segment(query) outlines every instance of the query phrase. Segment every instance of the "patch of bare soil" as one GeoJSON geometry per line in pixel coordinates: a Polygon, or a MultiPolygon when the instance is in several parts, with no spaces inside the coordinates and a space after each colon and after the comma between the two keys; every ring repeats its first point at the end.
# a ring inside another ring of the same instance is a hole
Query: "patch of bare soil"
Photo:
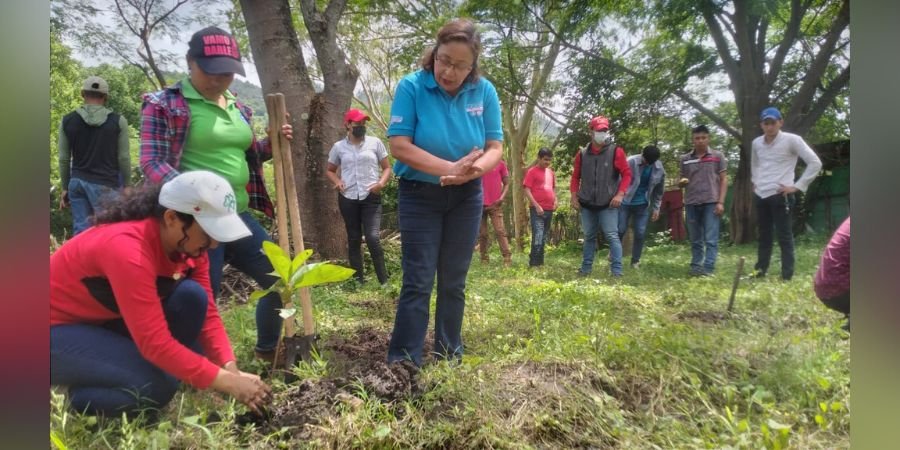
{"type": "Polygon", "coordinates": [[[509,391],[512,405],[521,405],[531,402],[556,402],[573,390],[586,394],[602,392],[616,399],[625,411],[634,412],[645,411],[652,406],[656,390],[651,382],[628,375],[600,372],[589,368],[571,364],[555,363],[545,364],[528,363],[521,365],[507,367],[503,372],[504,390],[509,391]]]}
{"type": "Polygon", "coordinates": [[[411,362],[387,363],[386,358],[390,332],[363,327],[349,336],[332,336],[319,346],[323,358],[328,361],[329,373],[326,377],[316,380],[302,380],[276,395],[266,414],[261,417],[249,412],[238,418],[238,425],[252,423],[271,432],[286,427],[291,427],[295,437],[302,439],[311,438],[314,429],[305,425],[317,425],[336,414],[337,406],[342,402],[357,406],[363,401],[355,396],[361,384],[367,393],[388,402],[418,396],[422,390],[418,378],[419,369],[411,362]]]}
{"type": "Polygon", "coordinates": [[[680,320],[689,321],[687,320],[709,323],[717,323],[730,319],[731,315],[728,311],[702,310],[696,311],[684,311],[677,314],[676,317],[680,320]]]}

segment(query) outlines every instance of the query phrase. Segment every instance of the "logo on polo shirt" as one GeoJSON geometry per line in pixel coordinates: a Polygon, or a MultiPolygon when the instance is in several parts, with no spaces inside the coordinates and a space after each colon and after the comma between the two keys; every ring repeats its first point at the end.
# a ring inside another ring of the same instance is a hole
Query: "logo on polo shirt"
{"type": "Polygon", "coordinates": [[[401,116],[391,116],[390,123],[391,124],[398,123],[402,123],[403,119],[403,117],[401,116]]]}
{"type": "Polygon", "coordinates": [[[466,106],[466,110],[470,115],[475,117],[482,116],[484,107],[483,108],[483,103],[479,103],[475,104],[469,104],[466,106]]]}

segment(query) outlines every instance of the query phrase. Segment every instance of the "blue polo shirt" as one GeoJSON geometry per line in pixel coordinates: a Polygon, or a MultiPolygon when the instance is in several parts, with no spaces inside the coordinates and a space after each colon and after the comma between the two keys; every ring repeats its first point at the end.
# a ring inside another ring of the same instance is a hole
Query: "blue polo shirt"
{"type": "MultiPolygon", "coordinates": [[[[465,83],[455,97],[450,97],[445,90],[438,85],[432,72],[420,70],[404,77],[397,86],[391,110],[390,124],[386,136],[410,136],[415,145],[444,160],[457,161],[466,155],[475,147],[484,149],[487,140],[502,141],[503,136],[499,101],[495,87],[482,76],[474,83],[465,83]]],[[[416,170],[397,160],[393,171],[402,178],[439,184],[439,177],[416,170]]]]}

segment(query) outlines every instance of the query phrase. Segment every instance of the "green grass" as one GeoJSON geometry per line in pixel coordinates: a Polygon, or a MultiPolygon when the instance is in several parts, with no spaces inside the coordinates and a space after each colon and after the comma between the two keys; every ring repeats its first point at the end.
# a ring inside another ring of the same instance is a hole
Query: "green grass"
{"type": "MultiPolygon", "coordinates": [[[[425,392],[419,397],[388,403],[368,394],[361,385],[353,392],[358,401],[335,400],[334,412],[299,438],[289,429],[263,434],[249,427],[239,428],[233,422],[245,407],[215,393],[183,387],[157,421],[94,420],[66,410],[63,396],[51,396],[51,447],[88,448],[660,448],[849,448],[849,347],[840,316],[821,305],[812,292],[811,281],[825,238],[816,235],[798,240],[797,273],[792,282],[781,282],[776,275],[764,280],[741,280],[734,314],[715,320],[726,307],[738,258],[744,255],[748,271],[755,260],[755,246],[722,247],[715,277],[687,278],[690,251],[686,245],[659,245],[646,249],[640,270],[626,269],[624,279],[612,280],[601,252],[592,277],[575,278],[581,249],[571,245],[548,249],[546,267],[527,269],[527,255],[515,254],[513,268],[474,262],[470,270],[463,335],[467,350],[462,365],[453,368],[445,363],[428,365],[421,374],[425,392]],[[220,421],[208,420],[215,412],[220,421]]],[[[388,263],[395,275],[386,290],[373,283],[360,287],[332,286],[313,289],[319,332],[324,336],[343,335],[363,326],[389,332],[393,322],[393,299],[399,291],[398,249],[389,247],[388,263]]],[[[232,304],[222,311],[244,370],[263,368],[250,360],[255,335],[252,306],[232,304]]],[[[301,376],[315,379],[329,373],[328,360],[300,369],[301,376]]],[[[777,273],[780,262],[776,255],[772,272],[777,273]]]]}

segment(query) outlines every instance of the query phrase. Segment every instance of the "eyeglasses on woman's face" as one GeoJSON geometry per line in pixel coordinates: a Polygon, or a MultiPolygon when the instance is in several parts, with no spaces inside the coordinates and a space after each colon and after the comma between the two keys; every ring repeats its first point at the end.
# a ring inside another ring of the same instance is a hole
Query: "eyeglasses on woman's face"
{"type": "Polygon", "coordinates": [[[443,69],[436,69],[436,72],[442,72],[445,70],[449,69],[453,71],[458,74],[465,74],[469,72],[473,69],[473,64],[460,62],[454,63],[446,55],[438,54],[435,58],[436,62],[440,63],[443,69]]]}

